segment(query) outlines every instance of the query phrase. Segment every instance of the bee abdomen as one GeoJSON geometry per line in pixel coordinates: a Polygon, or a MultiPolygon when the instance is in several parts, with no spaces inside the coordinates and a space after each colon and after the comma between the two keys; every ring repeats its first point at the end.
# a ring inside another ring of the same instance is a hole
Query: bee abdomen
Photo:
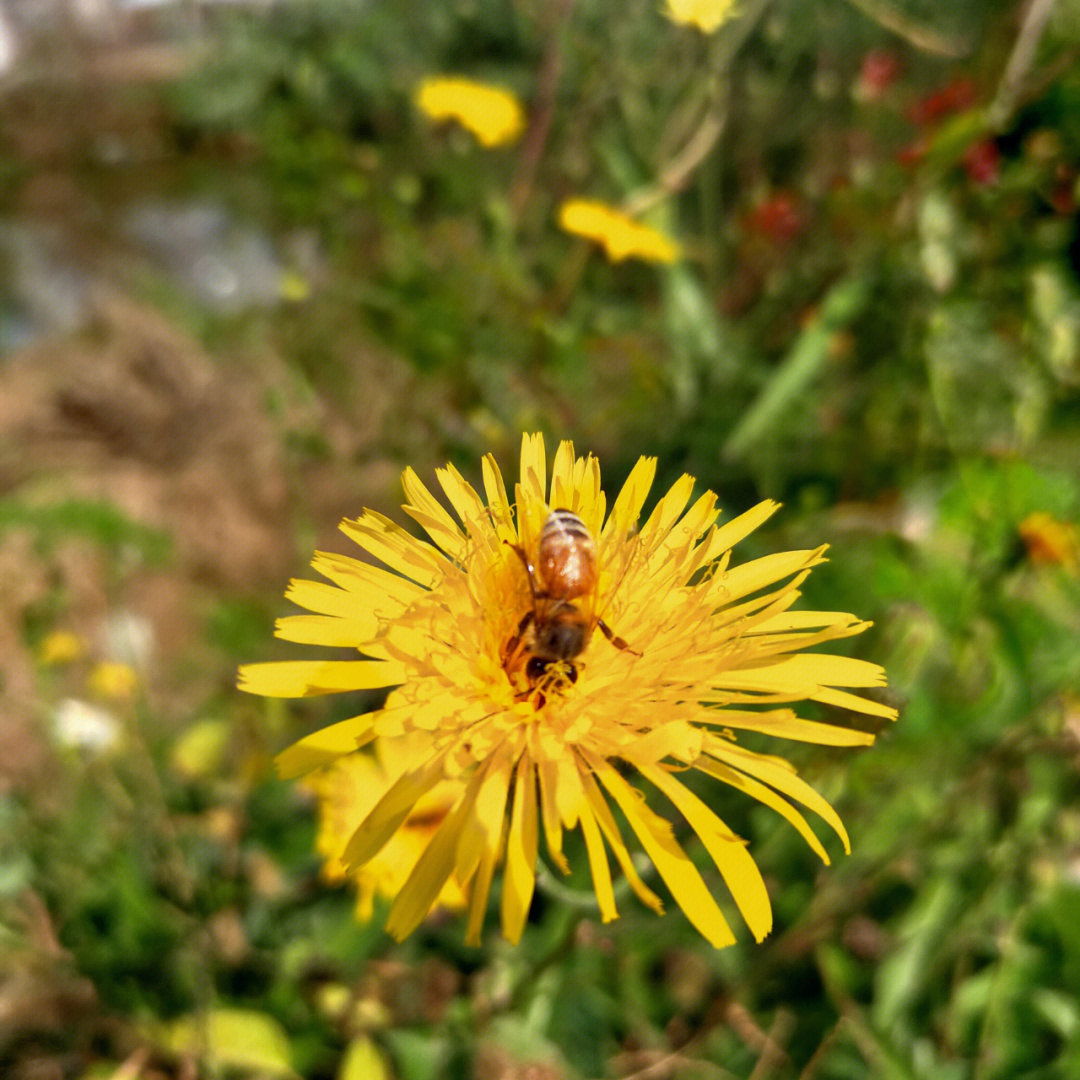
{"type": "Polygon", "coordinates": [[[548,516],[541,531],[538,548],[538,568],[545,590],[549,595],[568,600],[587,594],[593,589],[596,577],[595,558],[595,542],[587,527],[578,515],[567,509],[555,509],[548,516]]]}

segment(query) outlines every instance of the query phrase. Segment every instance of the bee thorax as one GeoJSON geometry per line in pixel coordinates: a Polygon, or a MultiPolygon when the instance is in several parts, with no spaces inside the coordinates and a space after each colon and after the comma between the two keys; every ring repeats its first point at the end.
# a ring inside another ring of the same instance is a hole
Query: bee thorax
{"type": "Polygon", "coordinates": [[[587,639],[587,624],[580,618],[565,617],[542,621],[536,625],[533,649],[536,655],[549,660],[569,660],[579,655],[584,649],[587,639]]]}

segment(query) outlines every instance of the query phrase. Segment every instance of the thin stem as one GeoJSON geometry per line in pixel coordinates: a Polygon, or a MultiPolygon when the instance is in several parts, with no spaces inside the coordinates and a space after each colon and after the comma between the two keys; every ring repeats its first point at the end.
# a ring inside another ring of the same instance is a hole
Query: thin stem
{"type": "Polygon", "coordinates": [[[992,129],[1000,130],[1012,114],[1034,60],[1038,44],[1057,0],[1032,0],[1026,11],[1014,46],[994,99],[987,111],[987,122],[992,129]]]}
{"type": "Polygon", "coordinates": [[[965,55],[969,50],[967,43],[951,39],[926,26],[918,24],[881,0],[847,0],[850,4],[871,19],[923,51],[953,58],[965,55]]]}

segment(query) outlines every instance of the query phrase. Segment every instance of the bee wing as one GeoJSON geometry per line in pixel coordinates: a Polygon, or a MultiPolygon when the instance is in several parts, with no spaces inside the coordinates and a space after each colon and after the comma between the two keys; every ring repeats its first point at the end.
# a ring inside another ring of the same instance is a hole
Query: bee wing
{"type": "Polygon", "coordinates": [[[621,535],[608,535],[598,544],[597,559],[597,571],[591,608],[593,618],[606,620],[613,609],[618,611],[621,588],[627,576],[640,560],[643,554],[636,522],[621,535]]]}

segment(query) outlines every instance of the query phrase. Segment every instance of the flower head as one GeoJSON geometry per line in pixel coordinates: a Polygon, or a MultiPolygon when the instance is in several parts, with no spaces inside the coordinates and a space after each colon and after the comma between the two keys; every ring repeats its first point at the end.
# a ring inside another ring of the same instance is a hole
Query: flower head
{"type": "Polygon", "coordinates": [[[571,199],[562,204],[559,211],[559,224],[566,231],[592,240],[601,245],[610,259],[617,262],[634,256],[649,262],[674,263],[681,255],[679,245],[658,230],[637,221],[628,215],[595,200],[571,199]]]}
{"type": "Polygon", "coordinates": [[[508,91],[461,78],[445,77],[432,77],[421,82],[416,94],[416,105],[427,115],[436,121],[455,120],[472,133],[482,145],[489,148],[514,141],[524,129],[524,112],[516,97],[508,91]]]}
{"type": "Polygon", "coordinates": [[[624,833],[629,828],[686,917],[716,947],[736,940],[726,918],[665,817],[650,807],[627,774],[641,778],[673,807],[698,837],[758,941],[771,929],[771,911],[763,880],[744,843],[681,779],[691,769],[740,790],[786,817],[826,863],[826,851],[799,808],[814,810],[849,844],[837,813],[781,759],[739,746],[737,731],[832,745],[868,745],[873,735],[798,717],[788,703],[807,699],[892,719],[894,710],[843,689],[883,685],[883,670],[865,661],[802,650],[863,631],[867,624],[846,613],[793,611],[799,585],[823,556],[823,548],[769,555],[735,567],[730,548],[775,512],[768,501],[721,525],[713,492],[691,501],[694,479],[685,475],[639,520],[654,477],[655,459],[640,458],[609,510],[597,460],[561,443],[549,477],[543,439],[535,434],[523,438],[520,477],[511,500],[494,459],[483,459],[483,497],[450,465],[436,473],[452,515],[409,468],[404,474],[405,510],[431,538],[424,541],[372,510],[340,527],[381,565],[319,552],[312,564],[330,583],[294,580],[285,595],[312,613],[281,619],[275,632],[286,640],[358,648],[361,659],[250,664],[240,668],[241,689],[281,698],[394,686],[382,708],[332,725],[300,741],[278,758],[283,775],[296,775],[328,765],[369,742],[408,749],[401,772],[369,809],[339,827],[341,863],[351,874],[370,864],[430,796],[450,781],[458,788],[392,903],[386,928],[399,939],[412,932],[453,881],[468,894],[468,941],[478,941],[496,867],[502,863],[501,924],[507,939],[520,938],[533,893],[541,832],[550,860],[565,872],[564,831],[580,828],[601,915],[606,922],[617,917],[609,857],[613,856],[638,898],[660,913],[663,901],[638,874],[624,833]],[[571,511],[562,562],[549,558],[552,509],[571,511]],[[594,542],[588,558],[575,520],[594,542]]]}
{"type": "Polygon", "coordinates": [[[123,701],[133,699],[139,686],[139,677],[135,670],[128,664],[116,661],[105,661],[95,665],[88,678],[88,685],[95,695],[106,700],[123,701]]]}
{"type": "Polygon", "coordinates": [[[677,23],[694,26],[705,33],[711,33],[735,15],[735,0],[668,0],[665,12],[668,18],[677,23]]]}
{"type": "Polygon", "coordinates": [[[38,648],[39,660],[43,666],[59,666],[71,663],[82,658],[86,650],[85,644],[82,638],[70,631],[62,630],[57,630],[49,633],[43,640],[38,648]]]}

